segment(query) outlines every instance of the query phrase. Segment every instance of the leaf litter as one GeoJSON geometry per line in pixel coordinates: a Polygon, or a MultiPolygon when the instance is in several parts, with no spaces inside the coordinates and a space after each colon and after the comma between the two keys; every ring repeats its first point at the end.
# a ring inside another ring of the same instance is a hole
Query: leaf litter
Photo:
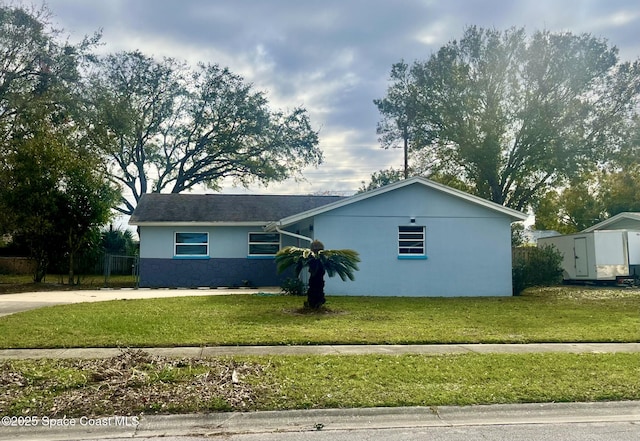
{"type": "Polygon", "coordinates": [[[256,387],[246,380],[247,376],[258,376],[265,370],[262,365],[230,358],[173,358],[151,355],[145,351],[126,349],[116,356],[104,359],[39,360],[35,362],[6,361],[0,363],[0,415],[62,417],[85,416],[90,417],[143,414],[163,414],[179,412],[250,410],[255,407],[256,387]]]}

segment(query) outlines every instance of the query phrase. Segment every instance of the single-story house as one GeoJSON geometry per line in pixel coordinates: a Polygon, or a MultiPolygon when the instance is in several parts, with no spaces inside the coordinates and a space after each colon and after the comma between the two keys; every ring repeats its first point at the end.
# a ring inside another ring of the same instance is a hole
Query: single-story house
{"type": "Polygon", "coordinates": [[[400,296],[511,296],[511,222],[526,220],[525,214],[421,177],[415,177],[350,197],[314,196],[147,194],[142,197],[130,221],[140,229],[140,286],[222,286],[239,285],[247,280],[258,286],[279,285],[284,276],[276,274],[274,254],[287,245],[308,247],[311,240],[318,239],[329,249],[351,248],[359,252],[361,259],[355,281],[344,282],[337,278],[326,278],[326,294],[400,296]]]}

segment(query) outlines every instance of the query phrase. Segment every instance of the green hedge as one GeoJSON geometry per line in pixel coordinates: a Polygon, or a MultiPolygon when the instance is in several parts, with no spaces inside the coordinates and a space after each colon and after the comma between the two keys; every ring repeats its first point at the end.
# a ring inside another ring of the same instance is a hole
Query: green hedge
{"type": "Polygon", "coordinates": [[[518,295],[525,289],[529,287],[548,286],[556,285],[562,281],[562,255],[554,246],[547,246],[543,247],[534,247],[528,248],[523,252],[514,253],[512,274],[513,280],[513,294],[518,295]]]}

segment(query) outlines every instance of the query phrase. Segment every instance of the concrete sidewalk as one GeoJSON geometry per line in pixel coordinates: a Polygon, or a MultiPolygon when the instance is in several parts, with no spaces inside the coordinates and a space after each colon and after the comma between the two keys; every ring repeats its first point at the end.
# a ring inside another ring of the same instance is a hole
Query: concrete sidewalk
{"type": "MultiPolygon", "coordinates": [[[[373,354],[390,355],[413,354],[514,353],[546,353],[550,352],[573,353],[599,353],[640,352],[640,343],[537,343],[533,344],[462,344],[440,345],[331,345],[279,346],[217,346],[195,347],[153,348],[139,348],[153,355],[196,358],[220,356],[275,355],[354,355],[373,354]]],[[[62,348],[58,349],[8,349],[0,350],[0,360],[17,359],[62,358],[106,358],[118,355],[122,352],[123,348],[62,348]]]]}

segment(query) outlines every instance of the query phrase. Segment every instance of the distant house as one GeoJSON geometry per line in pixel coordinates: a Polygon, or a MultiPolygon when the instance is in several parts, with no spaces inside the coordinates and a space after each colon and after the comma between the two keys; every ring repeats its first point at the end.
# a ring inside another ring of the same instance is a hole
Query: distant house
{"type": "Polygon", "coordinates": [[[562,234],[554,230],[531,230],[527,229],[522,232],[527,244],[537,244],[538,240],[544,238],[557,236],[562,234]]]}
{"type": "Polygon", "coordinates": [[[362,261],[354,283],[327,278],[325,291],[329,294],[394,296],[511,296],[511,222],[527,219],[525,214],[420,177],[416,177],[347,198],[322,196],[212,195],[150,194],[143,196],[129,223],[140,227],[140,286],[230,286],[248,280],[259,286],[280,284],[282,277],[276,274],[273,257],[278,250],[290,245],[307,247],[312,239],[322,240],[326,248],[350,248],[359,252],[362,261]]]}

